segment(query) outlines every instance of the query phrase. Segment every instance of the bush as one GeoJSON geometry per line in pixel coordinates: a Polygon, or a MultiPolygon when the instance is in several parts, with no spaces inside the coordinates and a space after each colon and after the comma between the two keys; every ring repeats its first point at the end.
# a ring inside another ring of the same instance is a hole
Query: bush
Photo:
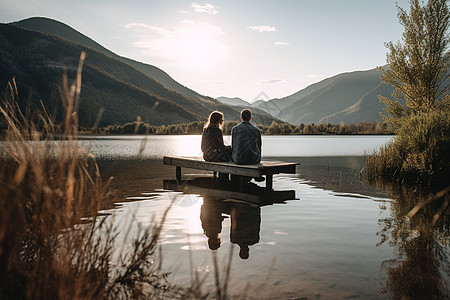
{"type": "Polygon", "coordinates": [[[448,176],[450,172],[450,111],[433,111],[435,112],[416,114],[402,120],[396,136],[393,142],[381,148],[379,152],[369,157],[368,162],[368,175],[370,180],[374,180],[379,177],[386,177],[386,179],[401,183],[407,181],[417,183],[437,183],[448,176]]]}

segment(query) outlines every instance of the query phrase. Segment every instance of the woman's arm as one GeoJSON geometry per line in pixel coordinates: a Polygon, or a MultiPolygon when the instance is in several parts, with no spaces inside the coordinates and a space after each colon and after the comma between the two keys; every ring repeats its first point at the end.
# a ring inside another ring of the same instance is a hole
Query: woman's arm
{"type": "Polygon", "coordinates": [[[223,150],[225,147],[223,139],[223,133],[221,129],[219,128],[215,128],[212,137],[214,148],[221,150],[223,150]]]}

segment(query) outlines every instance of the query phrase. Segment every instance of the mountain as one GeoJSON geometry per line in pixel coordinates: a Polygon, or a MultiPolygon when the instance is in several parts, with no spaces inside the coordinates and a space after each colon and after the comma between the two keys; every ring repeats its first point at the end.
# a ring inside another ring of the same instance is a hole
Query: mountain
{"type": "MultiPolygon", "coordinates": [[[[265,116],[270,118],[274,117],[269,113],[259,108],[254,105],[256,103],[264,102],[263,100],[259,100],[252,104],[238,97],[233,98],[223,97],[219,97],[215,99],[222,103],[230,106],[240,111],[245,108],[251,108],[252,114],[252,115],[261,116],[265,116]]],[[[278,119],[274,121],[281,122],[283,121],[278,119]]]]}
{"type": "Polygon", "coordinates": [[[211,102],[211,98],[203,96],[188,88],[182,85],[173,79],[164,71],[154,66],[146,64],[124,57],[118,55],[107,49],[98,43],[86,36],[67,25],[61,22],[52,19],[41,17],[34,17],[11,23],[9,24],[49,34],[54,35],[99,51],[116,59],[132,66],[160,83],[166,87],[179,93],[187,97],[202,101],[211,102]]]}
{"type": "Polygon", "coordinates": [[[219,97],[215,99],[221,103],[231,106],[246,106],[248,107],[252,105],[248,102],[238,97],[231,98],[227,97],[219,97]]]}
{"type": "Polygon", "coordinates": [[[255,108],[259,105],[267,101],[262,100],[258,100],[252,103],[250,103],[238,97],[231,98],[229,97],[219,97],[215,99],[221,103],[231,106],[246,107],[251,107],[255,108]]]}
{"type": "Polygon", "coordinates": [[[386,96],[390,96],[392,92],[392,88],[382,83],[380,77],[380,73],[375,69],[365,71],[358,71],[340,74],[311,85],[289,96],[278,99],[273,99],[264,103],[259,104],[257,107],[284,121],[295,125],[312,123],[338,123],[343,122],[349,124],[363,122],[369,122],[382,119],[379,114],[384,106],[376,96],[380,94],[386,96]]]}
{"type": "MultiPolygon", "coordinates": [[[[205,121],[211,111],[217,109],[223,111],[226,120],[239,120],[239,110],[222,104],[211,98],[195,95],[191,97],[170,89],[149,75],[114,55],[108,50],[97,51],[98,44],[62,23],[40,18],[27,19],[34,22],[43,20],[42,31],[51,24],[55,25],[53,29],[56,33],[69,35],[67,39],[51,34],[16,26],[19,22],[14,25],[0,24],[0,87],[4,87],[14,76],[18,86],[21,106],[34,110],[40,109],[40,101],[61,120],[61,106],[57,107],[56,103],[60,102],[58,95],[58,86],[62,81],[62,74],[67,73],[69,78],[74,78],[80,54],[83,50],[87,53],[82,75],[82,88],[79,111],[81,120],[88,125],[89,121],[95,120],[98,110],[105,109],[99,125],[119,124],[134,121],[138,115],[146,122],[155,125],[163,125],[201,121],[205,121]],[[76,36],[84,42],[91,41],[89,45],[77,43],[76,36]]],[[[274,118],[264,115],[255,115],[255,123],[270,124],[274,118]]],[[[145,65],[149,70],[156,67],[145,65]]]]}
{"type": "Polygon", "coordinates": [[[260,104],[267,102],[264,100],[256,100],[255,102],[251,103],[252,108],[253,107],[256,107],[260,105],[262,105],[260,104]]]}

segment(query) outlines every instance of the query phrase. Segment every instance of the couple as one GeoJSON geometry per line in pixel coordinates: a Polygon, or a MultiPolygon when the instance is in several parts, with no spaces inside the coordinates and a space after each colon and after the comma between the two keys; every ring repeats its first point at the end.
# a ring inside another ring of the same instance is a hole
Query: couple
{"type": "Polygon", "coordinates": [[[231,161],[240,164],[258,164],[261,160],[261,131],[249,122],[252,118],[252,112],[248,109],[241,110],[241,116],[242,122],[232,128],[232,146],[224,146],[222,128],[224,119],[223,112],[215,111],[210,114],[208,121],[205,125],[203,130],[201,147],[203,154],[204,161],[225,162],[231,161]]]}

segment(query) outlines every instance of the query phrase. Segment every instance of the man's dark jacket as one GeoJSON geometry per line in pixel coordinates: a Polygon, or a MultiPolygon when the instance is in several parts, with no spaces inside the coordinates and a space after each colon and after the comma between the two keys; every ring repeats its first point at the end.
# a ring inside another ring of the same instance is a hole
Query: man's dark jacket
{"type": "Polygon", "coordinates": [[[232,128],[232,153],[233,161],[238,164],[258,164],[261,160],[261,147],[262,143],[261,138],[261,134],[260,130],[249,122],[244,121],[232,128]]]}

